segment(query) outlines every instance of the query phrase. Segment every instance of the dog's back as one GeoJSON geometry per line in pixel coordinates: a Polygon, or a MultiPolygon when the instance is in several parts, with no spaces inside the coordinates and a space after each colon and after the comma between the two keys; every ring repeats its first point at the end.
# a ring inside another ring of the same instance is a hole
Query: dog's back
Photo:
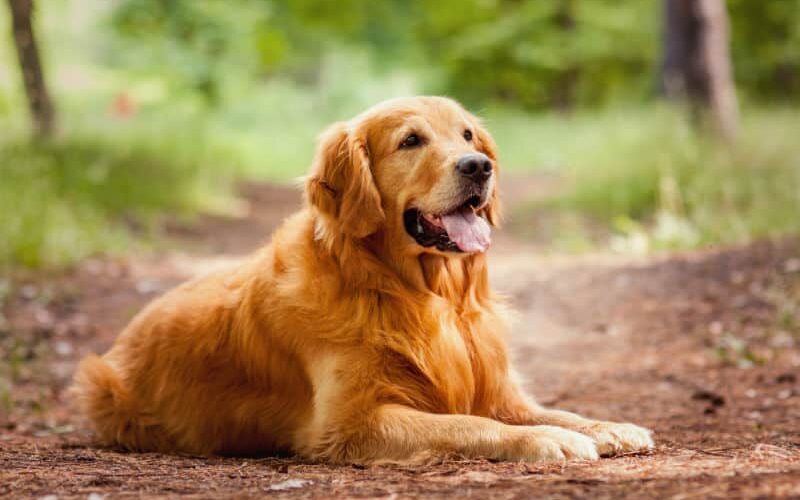
{"type": "Polygon", "coordinates": [[[298,360],[274,341],[267,324],[260,323],[251,309],[263,309],[270,299],[260,294],[269,278],[268,258],[270,252],[268,247],[238,269],[219,272],[183,285],[156,300],[140,313],[120,335],[112,349],[104,357],[88,356],[79,364],[72,392],[81,410],[93,424],[102,444],[138,451],[181,451],[200,454],[264,454],[288,450],[293,429],[286,427],[302,421],[301,414],[308,411],[310,389],[298,360]]]}

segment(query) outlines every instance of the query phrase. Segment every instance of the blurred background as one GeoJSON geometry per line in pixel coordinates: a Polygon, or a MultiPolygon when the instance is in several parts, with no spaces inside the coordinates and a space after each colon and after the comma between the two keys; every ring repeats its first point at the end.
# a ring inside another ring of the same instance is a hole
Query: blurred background
{"type": "Polygon", "coordinates": [[[533,179],[538,189],[516,194],[510,220],[511,230],[540,241],[554,251],[580,252],[599,247],[638,253],[740,242],[798,232],[800,221],[800,0],[633,0],[622,2],[607,0],[426,0],[315,0],[112,0],[5,0],[0,11],[0,268],[63,266],[97,252],[113,254],[159,241],[164,215],[189,218],[199,212],[236,213],[236,186],[242,181],[289,182],[307,170],[317,134],[330,122],[346,118],[385,98],[416,94],[446,94],[482,116],[499,143],[505,178],[533,179]]]}
{"type": "Polygon", "coordinates": [[[670,497],[675,496],[758,498],[800,495],[800,238],[800,10],[799,0],[0,0],[0,497],[118,494],[264,495],[298,481],[296,494],[325,497],[438,493],[534,496],[670,497]],[[347,119],[387,97],[440,93],[454,97],[483,118],[500,146],[501,186],[507,219],[503,230],[493,234],[491,282],[519,312],[508,344],[520,374],[542,403],[598,418],[628,421],[654,429],[659,449],[598,464],[505,466],[474,461],[381,473],[265,459],[218,459],[129,454],[94,448],[88,427],[70,407],[67,389],[80,357],[106,351],[118,333],[147,302],[181,282],[236,263],[264,241],[301,200],[296,180],[308,170],[318,134],[333,121],[347,119]]]}

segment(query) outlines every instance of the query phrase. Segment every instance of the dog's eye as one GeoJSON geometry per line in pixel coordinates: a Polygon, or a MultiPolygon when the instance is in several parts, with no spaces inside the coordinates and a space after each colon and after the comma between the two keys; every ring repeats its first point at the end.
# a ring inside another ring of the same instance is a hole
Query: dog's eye
{"type": "Polygon", "coordinates": [[[420,138],[417,134],[411,134],[406,137],[402,143],[400,144],[400,148],[412,148],[418,146],[422,144],[422,140],[420,138]]]}
{"type": "Polygon", "coordinates": [[[473,135],[471,131],[469,130],[465,130],[463,134],[464,139],[469,142],[470,141],[472,141],[473,137],[473,135]]]}

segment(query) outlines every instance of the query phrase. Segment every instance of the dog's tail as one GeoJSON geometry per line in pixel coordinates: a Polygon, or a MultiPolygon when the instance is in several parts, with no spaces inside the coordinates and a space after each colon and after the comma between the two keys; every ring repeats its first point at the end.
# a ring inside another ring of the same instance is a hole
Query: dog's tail
{"type": "Polygon", "coordinates": [[[162,434],[153,419],[144,414],[120,376],[105,360],[96,355],[89,355],[81,361],[76,372],[75,381],[71,391],[78,408],[93,424],[100,440],[104,445],[115,446],[137,451],[156,451],[163,445],[162,434]]]}

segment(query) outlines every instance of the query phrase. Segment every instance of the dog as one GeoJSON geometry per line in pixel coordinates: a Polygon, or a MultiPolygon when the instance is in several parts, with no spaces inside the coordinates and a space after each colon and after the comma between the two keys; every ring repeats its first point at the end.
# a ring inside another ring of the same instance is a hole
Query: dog
{"type": "Polygon", "coordinates": [[[414,97],[386,101],[345,122],[334,124],[321,136],[310,175],[305,181],[305,207],[285,221],[268,244],[236,268],[187,282],[152,302],[131,321],[105,355],[85,357],[76,373],[74,391],[79,407],[92,423],[101,444],[136,451],[181,452],[202,455],[291,455],[328,463],[427,463],[451,456],[529,462],[586,458],[653,447],[650,431],[632,424],[594,421],[569,412],[543,408],[523,393],[513,374],[504,338],[508,332],[507,309],[489,289],[486,252],[501,215],[497,184],[499,169],[495,142],[478,119],[450,98],[414,97]]]}

